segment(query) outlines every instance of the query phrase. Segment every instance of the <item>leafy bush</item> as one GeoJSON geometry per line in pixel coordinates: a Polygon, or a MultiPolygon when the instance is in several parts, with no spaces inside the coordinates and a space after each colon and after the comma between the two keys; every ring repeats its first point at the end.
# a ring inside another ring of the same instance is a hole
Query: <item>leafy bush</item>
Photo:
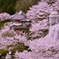
{"type": "Polygon", "coordinates": [[[48,34],[48,30],[46,30],[45,32],[44,30],[44,35],[42,36],[46,36],[48,34]]]}
{"type": "Polygon", "coordinates": [[[0,22],[0,23],[4,23],[12,21],[10,19],[6,19],[0,22]]]}
{"type": "Polygon", "coordinates": [[[4,25],[4,23],[0,23],[0,30],[4,25]]]}
{"type": "Polygon", "coordinates": [[[8,50],[0,49],[0,53],[3,57],[4,56],[7,54],[8,50]]]}
{"type": "Polygon", "coordinates": [[[14,33],[5,32],[7,33],[3,33],[2,36],[3,37],[14,37],[14,33]]]}
{"type": "Polygon", "coordinates": [[[25,47],[23,43],[18,43],[20,44],[15,45],[12,50],[12,54],[14,54],[16,51],[17,50],[21,52],[23,52],[25,49],[25,47]]]}
{"type": "Polygon", "coordinates": [[[10,22],[12,20],[9,19],[7,19],[0,22],[0,29],[3,27],[6,22],[10,22]]]}

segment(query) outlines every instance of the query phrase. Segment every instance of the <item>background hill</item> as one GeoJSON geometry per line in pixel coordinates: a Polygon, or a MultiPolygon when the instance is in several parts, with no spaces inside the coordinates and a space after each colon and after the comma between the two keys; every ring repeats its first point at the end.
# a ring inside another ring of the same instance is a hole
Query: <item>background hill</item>
{"type": "Polygon", "coordinates": [[[23,10],[25,13],[29,8],[30,7],[35,4],[37,4],[38,1],[41,1],[39,0],[0,0],[0,13],[5,12],[10,13],[8,14],[13,14],[18,11],[23,10]]]}

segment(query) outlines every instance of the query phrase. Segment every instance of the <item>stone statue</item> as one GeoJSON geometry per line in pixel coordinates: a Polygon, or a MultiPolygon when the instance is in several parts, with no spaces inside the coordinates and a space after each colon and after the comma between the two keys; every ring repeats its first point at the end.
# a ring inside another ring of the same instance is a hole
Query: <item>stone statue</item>
{"type": "Polygon", "coordinates": [[[49,17],[50,25],[51,26],[55,25],[55,24],[59,23],[59,16],[57,11],[53,11],[50,15],[49,17]]]}
{"type": "Polygon", "coordinates": [[[58,40],[59,38],[59,16],[57,11],[53,11],[50,15],[49,17],[50,25],[49,33],[49,37],[53,37],[54,40],[58,40]]]}
{"type": "Polygon", "coordinates": [[[11,52],[10,50],[9,53],[8,52],[5,59],[12,59],[11,52]]]}

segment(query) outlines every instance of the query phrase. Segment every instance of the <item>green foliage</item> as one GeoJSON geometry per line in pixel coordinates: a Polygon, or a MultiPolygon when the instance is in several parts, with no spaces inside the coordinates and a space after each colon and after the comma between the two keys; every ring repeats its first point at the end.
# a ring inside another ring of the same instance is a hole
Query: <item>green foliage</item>
{"type": "Polygon", "coordinates": [[[15,9],[13,4],[12,3],[8,6],[7,11],[7,13],[14,14],[15,13],[15,9]]]}
{"type": "Polygon", "coordinates": [[[8,50],[0,49],[0,53],[3,57],[4,56],[7,54],[8,50]]]}
{"type": "Polygon", "coordinates": [[[0,29],[3,27],[6,22],[10,22],[12,20],[9,19],[7,19],[0,22],[0,29]]]}
{"type": "Polygon", "coordinates": [[[49,0],[47,3],[51,5],[55,3],[55,1],[53,0],[49,0]]]}
{"type": "Polygon", "coordinates": [[[29,32],[29,27],[25,28],[22,30],[29,35],[30,31],[29,32]]]}
{"type": "Polygon", "coordinates": [[[38,1],[42,1],[40,0],[33,0],[34,4],[34,5],[38,3],[38,1]]]}
{"type": "Polygon", "coordinates": [[[14,14],[15,12],[15,8],[14,8],[17,0],[0,0],[0,14],[2,12],[6,12],[10,14],[14,14]]]}
{"type": "Polygon", "coordinates": [[[41,1],[39,0],[18,0],[15,7],[16,7],[16,10],[17,12],[21,10],[26,13],[28,9],[29,10],[30,9],[28,8],[35,4],[37,4],[38,1],[41,1]]]}
{"type": "Polygon", "coordinates": [[[10,19],[6,19],[0,22],[0,23],[4,23],[12,21],[10,19]]]}
{"type": "Polygon", "coordinates": [[[5,12],[6,12],[10,14],[14,14],[17,10],[17,12],[21,10],[25,12],[28,12],[26,11],[30,9],[28,8],[35,4],[37,4],[38,1],[41,1],[39,0],[0,0],[0,13],[5,12]],[[15,7],[15,5],[16,5],[16,6],[15,7]]]}
{"type": "Polygon", "coordinates": [[[14,54],[17,49],[19,51],[22,52],[25,50],[25,47],[23,43],[18,43],[20,44],[15,45],[12,50],[12,54],[14,54]]]}
{"type": "Polygon", "coordinates": [[[16,11],[20,11],[21,10],[25,12],[27,11],[25,10],[28,10],[30,6],[34,5],[33,4],[33,1],[31,0],[18,0],[16,4],[16,11]]]}
{"type": "Polygon", "coordinates": [[[4,23],[0,23],[0,30],[4,25],[4,23]]]}
{"type": "Polygon", "coordinates": [[[12,45],[8,46],[8,50],[11,46],[12,47],[11,52],[12,50],[12,54],[13,56],[16,51],[23,52],[25,50],[31,51],[29,48],[28,50],[29,46],[26,46],[22,43],[18,43],[14,46],[12,45]]]}
{"type": "Polygon", "coordinates": [[[14,33],[13,33],[6,32],[2,34],[2,37],[14,37],[14,33]]]}
{"type": "Polygon", "coordinates": [[[44,37],[48,34],[48,30],[45,30],[44,33],[43,37],[44,37]]]}

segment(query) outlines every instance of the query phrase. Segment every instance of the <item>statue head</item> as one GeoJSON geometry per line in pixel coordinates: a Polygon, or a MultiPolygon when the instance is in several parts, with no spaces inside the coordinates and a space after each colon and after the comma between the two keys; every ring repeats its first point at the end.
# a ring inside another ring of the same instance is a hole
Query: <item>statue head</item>
{"type": "Polygon", "coordinates": [[[58,18],[59,16],[57,11],[53,11],[49,16],[50,26],[52,26],[58,23],[59,23],[59,22],[58,18]]]}

